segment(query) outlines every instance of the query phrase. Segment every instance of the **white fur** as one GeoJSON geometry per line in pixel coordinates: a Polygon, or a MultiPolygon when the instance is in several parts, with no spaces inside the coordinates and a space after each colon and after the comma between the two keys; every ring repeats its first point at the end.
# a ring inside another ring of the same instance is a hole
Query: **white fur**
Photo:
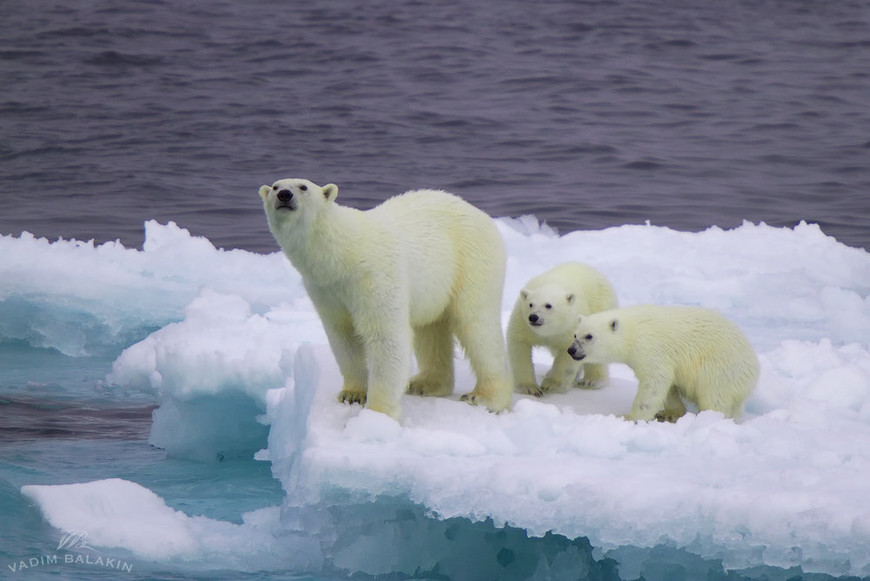
{"type": "Polygon", "coordinates": [[[551,392],[562,392],[573,386],[592,388],[602,385],[608,381],[607,365],[577,363],[566,351],[571,344],[578,316],[615,308],[617,304],[616,293],[603,275],[589,266],[575,262],[567,262],[559,265],[529,280],[520,293],[509,320],[507,331],[508,358],[511,365],[516,391],[538,396],[551,392]],[[546,346],[554,356],[554,364],[538,387],[533,367],[532,352],[535,346],[546,346]],[[578,380],[582,370],[582,380],[578,380]]]}
{"type": "Polygon", "coordinates": [[[339,401],[364,403],[367,408],[399,418],[401,395],[405,392],[421,395],[450,395],[454,387],[454,333],[469,359],[477,380],[474,390],[461,398],[474,404],[481,403],[494,412],[510,408],[511,391],[500,319],[500,309],[507,255],[500,234],[489,216],[451,193],[428,190],[412,191],[392,198],[366,212],[336,204],[338,188],[331,184],[321,187],[305,179],[286,179],[259,188],[270,229],[294,267],[302,274],[304,285],[320,316],[344,380],[339,401]],[[409,381],[412,340],[420,372],[409,381]],[[280,192],[289,200],[281,207],[280,192]]]}
{"type": "Polygon", "coordinates": [[[733,419],[740,415],[743,403],[755,387],[759,373],[758,358],[746,337],[736,325],[715,311],[696,307],[639,305],[581,317],[575,332],[575,339],[569,351],[575,359],[596,363],[624,363],[631,367],[639,382],[638,391],[627,419],[636,420],[664,419],[673,421],[687,411],[681,397],[694,404],[701,410],[716,410],[733,419]]]}

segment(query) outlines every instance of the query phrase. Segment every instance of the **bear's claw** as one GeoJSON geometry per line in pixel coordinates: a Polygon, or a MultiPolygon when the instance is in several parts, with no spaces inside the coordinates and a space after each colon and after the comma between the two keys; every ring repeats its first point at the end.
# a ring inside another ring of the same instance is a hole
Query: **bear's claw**
{"type": "Polygon", "coordinates": [[[351,404],[358,403],[362,405],[366,405],[366,392],[362,391],[350,390],[343,389],[338,394],[337,398],[340,403],[351,404]]]}
{"type": "Polygon", "coordinates": [[[478,398],[475,394],[467,393],[460,396],[460,401],[468,403],[472,405],[478,405],[478,398]]]}

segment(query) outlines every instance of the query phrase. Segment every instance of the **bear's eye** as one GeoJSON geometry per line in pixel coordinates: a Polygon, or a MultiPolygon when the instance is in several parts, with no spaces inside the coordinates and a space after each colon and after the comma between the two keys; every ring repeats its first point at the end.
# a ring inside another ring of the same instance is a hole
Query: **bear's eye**
{"type": "Polygon", "coordinates": [[[593,339],[593,335],[589,334],[588,334],[583,338],[587,341],[591,341],[593,339]]]}
{"type": "Polygon", "coordinates": [[[549,304],[545,304],[545,308],[549,310],[552,309],[552,305],[548,303],[549,304]]]}
{"type": "Polygon", "coordinates": [[[273,185],[272,189],[275,191],[278,190],[278,186],[277,185],[273,185]]]}
{"type": "Polygon", "coordinates": [[[308,189],[306,185],[301,185],[300,188],[301,191],[307,191],[307,189],[308,189]]]}
{"type": "Polygon", "coordinates": [[[529,303],[529,307],[531,310],[534,306],[534,304],[533,303],[529,303]]]}

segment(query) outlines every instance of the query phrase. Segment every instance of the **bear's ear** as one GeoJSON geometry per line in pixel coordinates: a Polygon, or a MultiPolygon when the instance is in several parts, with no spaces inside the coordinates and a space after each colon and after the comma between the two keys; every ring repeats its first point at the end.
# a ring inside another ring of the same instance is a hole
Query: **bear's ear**
{"type": "Polygon", "coordinates": [[[568,304],[572,304],[574,301],[576,297],[575,298],[575,294],[571,293],[573,294],[569,294],[566,296],[566,300],[568,304]]]}
{"type": "Polygon", "coordinates": [[[522,289],[520,292],[520,295],[521,297],[524,301],[528,299],[529,294],[527,290],[526,289],[522,289]]]}
{"type": "Polygon", "coordinates": [[[338,186],[330,183],[322,187],[321,191],[327,201],[333,201],[337,198],[338,190],[338,186]]]}
{"type": "Polygon", "coordinates": [[[613,332],[616,332],[618,328],[618,321],[617,319],[613,319],[610,323],[610,327],[613,332]]]}
{"type": "Polygon", "coordinates": [[[262,185],[259,189],[259,194],[261,198],[265,201],[269,192],[272,189],[271,186],[266,185],[262,185]]]}

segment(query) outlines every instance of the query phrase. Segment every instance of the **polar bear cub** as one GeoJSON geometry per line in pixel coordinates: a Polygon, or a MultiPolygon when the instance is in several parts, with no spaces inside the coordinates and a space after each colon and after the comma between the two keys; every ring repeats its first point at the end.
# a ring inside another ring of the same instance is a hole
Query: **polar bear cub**
{"type": "Polygon", "coordinates": [[[618,307],[616,293],[606,278],[592,267],[576,262],[566,262],[553,268],[528,281],[520,293],[508,322],[507,335],[508,358],[511,365],[516,391],[540,396],[550,392],[562,392],[573,386],[592,388],[605,384],[608,379],[607,365],[593,363],[585,364],[576,361],[566,352],[572,341],[578,316],[618,307]],[[554,356],[553,366],[538,385],[536,381],[531,352],[535,346],[546,346],[554,356]]]}
{"type": "Polygon", "coordinates": [[[506,260],[505,245],[491,217],[453,194],[430,190],[411,191],[390,199],[366,212],[336,204],[338,188],[331,183],[322,187],[303,179],[283,179],[259,189],[270,229],[293,266],[300,272],[306,289],[320,317],[344,381],[338,399],[346,403],[362,403],[370,409],[399,418],[401,394],[444,396],[454,391],[454,334],[459,340],[477,377],[475,389],[461,399],[497,412],[511,407],[512,392],[500,319],[506,260]],[[412,364],[412,340],[420,373],[409,380],[412,364]]]}
{"type": "Polygon", "coordinates": [[[738,327],[716,311],[698,307],[637,305],[581,317],[575,331],[575,339],[568,351],[575,360],[593,363],[624,363],[631,367],[640,383],[627,420],[663,420],[674,421],[686,412],[683,398],[703,410],[718,411],[731,418],[739,417],[744,402],[754,389],[759,375],[758,359],[748,340],[738,327]]]}

